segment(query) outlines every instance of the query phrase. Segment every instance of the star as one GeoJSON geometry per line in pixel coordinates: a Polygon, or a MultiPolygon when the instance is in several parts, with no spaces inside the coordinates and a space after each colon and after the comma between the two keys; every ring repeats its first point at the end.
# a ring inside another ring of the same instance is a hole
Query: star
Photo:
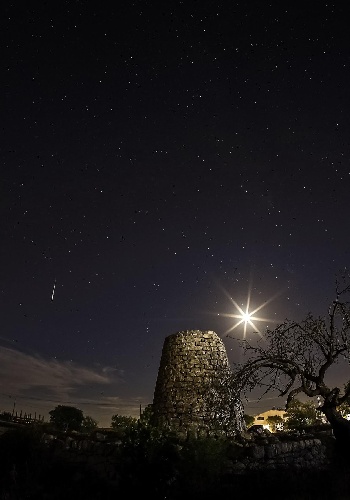
{"type": "Polygon", "coordinates": [[[266,322],[278,323],[278,321],[274,319],[255,316],[256,313],[265,307],[277,297],[281,292],[277,293],[266,301],[262,302],[259,306],[252,310],[250,309],[251,295],[251,286],[249,288],[247,296],[246,305],[242,307],[230,296],[226,290],[224,290],[225,293],[229,298],[232,303],[235,307],[238,313],[222,313],[219,315],[226,317],[233,318],[238,320],[235,324],[225,331],[226,337],[231,332],[241,325],[243,325],[243,338],[246,339],[247,331],[249,327],[253,328],[254,332],[258,334],[262,337],[264,336],[257,326],[256,322],[266,322]]]}

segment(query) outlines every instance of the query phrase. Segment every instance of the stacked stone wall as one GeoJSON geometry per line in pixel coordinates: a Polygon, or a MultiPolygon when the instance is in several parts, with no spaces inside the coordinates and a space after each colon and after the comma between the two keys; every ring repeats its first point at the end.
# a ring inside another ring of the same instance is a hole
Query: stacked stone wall
{"type": "Polygon", "coordinates": [[[191,330],[185,330],[169,336],[165,339],[153,399],[153,408],[155,423],[167,426],[176,430],[186,432],[193,427],[200,432],[214,432],[223,431],[229,434],[242,431],[245,427],[243,416],[243,407],[237,395],[231,390],[230,383],[232,374],[224,344],[215,332],[211,331],[191,330]]]}
{"type": "MultiPolygon", "coordinates": [[[[312,436],[307,438],[283,441],[273,438],[266,440],[266,443],[261,444],[254,442],[245,444],[237,458],[237,449],[231,457],[227,456],[226,467],[222,472],[225,476],[229,475],[233,476],[258,471],[262,472],[272,470],[292,470],[296,469],[313,470],[326,470],[330,466],[334,443],[332,439],[325,440],[312,436]]],[[[87,439],[75,439],[68,437],[64,440],[57,440],[52,436],[43,435],[43,439],[53,450],[53,456],[59,457],[69,463],[79,465],[100,477],[112,481],[117,481],[120,473],[118,455],[120,443],[116,442],[100,442],[87,439]]]]}
{"type": "Polygon", "coordinates": [[[260,444],[254,443],[247,446],[239,459],[233,459],[229,464],[229,469],[232,474],[243,473],[254,471],[265,471],[273,469],[281,470],[286,469],[323,469],[329,466],[332,447],[333,443],[329,442],[328,447],[321,439],[314,437],[310,437],[307,439],[280,441],[277,439],[268,440],[267,444],[260,444]]]}

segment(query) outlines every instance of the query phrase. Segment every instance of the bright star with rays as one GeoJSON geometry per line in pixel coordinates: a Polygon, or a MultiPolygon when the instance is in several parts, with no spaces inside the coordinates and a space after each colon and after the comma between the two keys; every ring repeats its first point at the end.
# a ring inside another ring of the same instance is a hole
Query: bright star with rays
{"type": "Polygon", "coordinates": [[[262,337],[262,333],[254,322],[265,322],[270,321],[266,318],[255,316],[255,312],[256,313],[266,305],[266,303],[262,304],[257,308],[249,313],[249,295],[248,298],[247,303],[245,311],[231,298],[232,303],[234,304],[239,313],[240,314],[224,314],[224,316],[234,318],[239,320],[224,333],[228,333],[232,331],[242,324],[244,328],[243,331],[243,337],[246,339],[247,327],[250,326],[262,337]]]}
{"type": "Polygon", "coordinates": [[[263,336],[256,324],[258,322],[262,322],[277,323],[279,322],[271,318],[266,318],[254,315],[272,301],[278,295],[280,295],[280,292],[261,304],[256,308],[254,310],[250,310],[251,291],[249,288],[245,309],[239,306],[236,301],[225,292],[228,297],[237,310],[239,314],[233,314],[229,313],[227,314],[222,313],[219,315],[239,320],[224,333],[227,334],[231,332],[241,325],[243,324],[243,338],[246,338],[247,331],[250,326],[256,334],[257,332],[262,338],[263,336]]]}

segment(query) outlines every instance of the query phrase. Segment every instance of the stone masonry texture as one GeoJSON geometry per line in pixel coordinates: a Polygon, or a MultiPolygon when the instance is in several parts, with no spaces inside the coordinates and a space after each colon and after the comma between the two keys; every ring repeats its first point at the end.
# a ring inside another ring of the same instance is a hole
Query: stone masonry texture
{"type": "Polygon", "coordinates": [[[225,347],[222,341],[214,331],[186,330],[167,336],[164,342],[153,399],[153,411],[155,423],[167,426],[172,429],[182,432],[187,432],[193,430],[209,435],[216,432],[232,435],[245,429],[242,404],[231,385],[232,375],[225,347]]]}

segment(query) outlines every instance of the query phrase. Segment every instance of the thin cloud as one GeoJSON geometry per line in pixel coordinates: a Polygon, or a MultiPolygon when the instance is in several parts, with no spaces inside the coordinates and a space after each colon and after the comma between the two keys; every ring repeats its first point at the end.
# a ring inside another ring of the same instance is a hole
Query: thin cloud
{"type": "Polygon", "coordinates": [[[4,389],[14,395],[20,395],[36,389],[45,389],[54,396],[61,397],[65,395],[68,396],[74,392],[77,388],[87,385],[91,386],[97,384],[107,385],[111,383],[112,379],[108,371],[103,372],[91,369],[72,362],[64,362],[53,359],[48,360],[39,356],[35,356],[16,350],[4,347],[0,347],[0,375],[4,389]]]}
{"type": "Polygon", "coordinates": [[[59,361],[55,359],[46,359],[41,356],[29,354],[11,348],[0,346],[0,374],[3,390],[0,394],[0,410],[8,411],[21,410],[34,414],[34,412],[44,414],[47,420],[49,411],[59,404],[75,406],[83,410],[85,415],[89,415],[96,419],[100,425],[109,427],[112,414],[128,415],[138,417],[140,412],[140,404],[143,408],[151,402],[144,397],[135,396],[125,397],[117,394],[126,381],[123,376],[123,370],[114,367],[102,366],[86,367],[70,361],[59,361]]]}

